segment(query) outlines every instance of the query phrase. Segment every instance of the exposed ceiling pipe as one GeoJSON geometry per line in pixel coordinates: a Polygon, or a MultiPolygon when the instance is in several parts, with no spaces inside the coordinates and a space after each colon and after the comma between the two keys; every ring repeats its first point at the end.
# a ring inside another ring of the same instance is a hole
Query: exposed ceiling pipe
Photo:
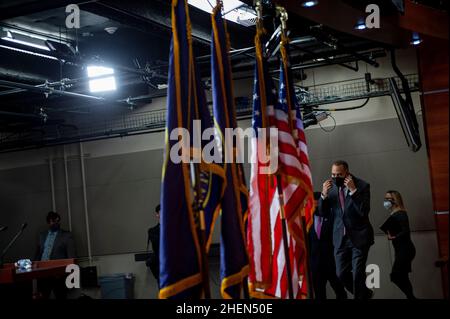
{"type": "Polygon", "coordinates": [[[21,82],[36,83],[36,84],[45,82],[46,78],[45,77],[38,74],[29,73],[23,70],[19,70],[0,67],[0,77],[1,79],[12,80],[16,80],[21,82]]]}
{"type": "MultiPolygon", "coordinates": [[[[314,56],[314,52],[311,51],[307,49],[301,47],[297,45],[292,45],[295,47],[299,50],[306,53],[312,57],[314,56]]],[[[353,71],[357,72],[359,69],[357,66],[355,67],[342,63],[337,63],[337,64],[338,65],[344,67],[353,71]]],[[[324,57],[324,62],[328,64],[328,65],[332,65],[336,64],[332,59],[328,58],[329,57],[324,57]]],[[[357,64],[358,60],[357,62],[356,60],[356,66],[357,64]]]]}
{"type": "Polygon", "coordinates": [[[60,90],[50,87],[45,87],[35,86],[27,84],[9,81],[4,80],[0,80],[0,86],[8,87],[13,88],[19,88],[24,89],[30,91],[46,94],[55,94],[65,96],[76,97],[94,100],[101,101],[106,101],[106,99],[102,97],[87,95],[79,93],[64,91],[60,90]]]}
{"type": "MultiPolygon", "coordinates": [[[[353,55],[348,55],[335,58],[331,59],[328,57],[329,61],[323,60],[325,61],[320,61],[304,63],[302,62],[297,64],[293,64],[291,68],[293,70],[306,69],[326,66],[330,65],[330,61],[334,62],[331,64],[338,64],[354,62],[359,60],[361,60],[353,55]]],[[[386,53],[384,49],[379,49],[377,50],[373,50],[359,54],[360,56],[373,59],[386,56],[386,53]]],[[[241,63],[233,66],[233,71],[238,72],[252,69],[254,66],[254,61],[248,61],[250,62],[241,63]]],[[[279,72],[278,68],[269,72],[271,73],[275,73],[279,72]]],[[[330,55],[334,54],[330,51],[330,55]]],[[[270,65],[271,60],[269,60],[270,65]]]]}
{"type": "Polygon", "coordinates": [[[0,116],[13,117],[25,118],[32,119],[37,119],[41,120],[42,118],[42,117],[37,115],[24,113],[10,112],[0,111],[0,116]]]}
{"type": "MultiPolygon", "coordinates": [[[[290,68],[293,70],[305,69],[319,67],[329,65],[329,62],[325,61],[321,61],[319,62],[314,62],[303,64],[294,65],[290,68]]],[[[339,64],[353,62],[362,60],[353,55],[349,55],[351,56],[347,56],[336,58],[331,60],[335,64],[339,64]]],[[[359,55],[362,57],[366,57],[377,58],[386,56],[386,52],[383,50],[375,50],[377,51],[372,51],[367,53],[363,53],[359,55]]],[[[376,63],[377,67],[380,64],[376,63]]]]}
{"type": "Polygon", "coordinates": [[[103,97],[88,95],[79,93],[60,90],[50,87],[37,87],[32,85],[3,80],[0,80],[0,86],[12,88],[18,88],[39,93],[42,93],[47,95],[54,94],[71,97],[80,98],[101,102],[107,102],[114,103],[128,107],[132,106],[130,103],[110,100],[103,97]]]}
{"type": "MultiPolygon", "coordinates": [[[[65,87],[84,83],[93,80],[112,77],[109,73],[108,75],[104,75],[92,77],[84,77],[72,79],[63,79],[59,81],[51,82],[47,82],[47,80],[42,80],[39,82],[46,82],[42,84],[36,85],[34,86],[38,88],[57,87],[65,87]]],[[[0,91],[0,96],[10,95],[23,92],[28,91],[28,89],[20,88],[4,91],[0,91]]],[[[21,81],[20,78],[14,76],[9,78],[21,81]]],[[[0,79],[5,75],[0,73],[0,79]]],[[[117,77],[119,75],[114,75],[117,77]]]]}
{"type": "Polygon", "coordinates": [[[315,27],[310,28],[311,31],[317,39],[319,39],[323,44],[327,45],[336,50],[339,50],[343,52],[354,56],[355,58],[375,67],[379,67],[379,64],[369,56],[365,56],[357,52],[346,47],[340,43],[338,39],[335,38],[329,34],[325,34],[320,25],[319,28],[315,27]]]}

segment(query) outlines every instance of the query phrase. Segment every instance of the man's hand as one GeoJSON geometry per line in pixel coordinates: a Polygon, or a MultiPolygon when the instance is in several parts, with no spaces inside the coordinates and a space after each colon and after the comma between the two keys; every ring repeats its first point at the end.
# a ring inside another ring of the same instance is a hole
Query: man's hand
{"type": "Polygon", "coordinates": [[[388,231],[388,235],[386,236],[388,236],[388,240],[392,240],[396,238],[396,236],[391,236],[391,235],[388,231]]]}
{"type": "Polygon", "coordinates": [[[354,182],[350,174],[346,178],[345,177],[344,184],[351,193],[354,193],[356,191],[356,187],[354,182]]]}
{"type": "Polygon", "coordinates": [[[328,195],[328,193],[332,186],[332,181],[333,180],[329,179],[327,180],[323,183],[323,187],[322,192],[323,197],[327,197],[328,195]]]}

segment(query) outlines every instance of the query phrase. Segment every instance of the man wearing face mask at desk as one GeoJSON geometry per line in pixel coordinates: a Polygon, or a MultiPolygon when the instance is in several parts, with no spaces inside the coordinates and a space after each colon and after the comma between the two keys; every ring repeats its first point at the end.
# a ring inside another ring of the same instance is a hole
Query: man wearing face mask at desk
{"type": "Polygon", "coordinates": [[[355,299],[367,299],[371,298],[373,294],[372,290],[368,289],[365,284],[366,277],[365,270],[368,253],[370,247],[374,242],[374,233],[368,217],[370,209],[370,185],[366,182],[350,174],[348,164],[344,161],[337,161],[333,163],[331,171],[331,179],[326,180],[323,184],[322,194],[318,204],[318,216],[333,217],[333,241],[337,275],[347,290],[353,294],[355,299]]]}

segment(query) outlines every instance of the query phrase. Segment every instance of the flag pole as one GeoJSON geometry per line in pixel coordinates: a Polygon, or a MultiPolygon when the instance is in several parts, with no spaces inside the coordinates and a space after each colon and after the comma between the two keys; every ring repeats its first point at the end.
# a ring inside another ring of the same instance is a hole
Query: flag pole
{"type": "MultiPolygon", "coordinates": [[[[302,233],[304,238],[303,239],[305,255],[305,266],[306,278],[305,278],[308,290],[308,296],[311,300],[313,297],[312,278],[309,265],[309,244],[307,231],[305,226],[305,222],[302,214],[300,217],[302,233]]],[[[283,42],[287,40],[287,36],[286,34],[288,15],[284,7],[277,6],[277,10],[280,16],[282,35],[281,46],[284,46],[283,42]]],[[[285,77],[289,78],[288,71],[290,70],[286,69],[285,77]]],[[[303,209],[305,206],[305,200],[303,203],[303,209]]],[[[283,51],[281,48],[281,53],[283,56],[283,51]]],[[[287,54],[283,59],[286,58],[287,60],[287,54]]],[[[286,65],[286,61],[282,62],[286,65]]],[[[292,122],[290,119],[289,121],[291,124],[292,122]]],[[[289,110],[290,113],[290,107],[289,110]]]]}
{"type": "Polygon", "coordinates": [[[282,189],[281,180],[281,174],[276,174],[277,182],[277,189],[279,198],[280,210],[280,216],[282,228],[283,243],[286,266],[287,277],[288,283],[288,293],[290,299],[294,299],[293,287],[292,280],[292,273],[290,259],[288,243],[287,230],[286,219],[284,207],[284,197],[282,189]]]}
{"type": "MultiPolygon", "coordinates": [[[[280,216],[282,227],[282,231],[284,251],[285,256],[286,268],[288,284],[288,291],[290,299],[294,299],[293,287],[292,278],[292,273],[290,259],[288,243],[287,229],[287,225],[284,206],[284,197],[282,187],[282,180],[280,172],[276,175],[277,181],[277,189],[279,198],[280,210],[280,216]]],[[[281,14],[281,21],[282,31],[284,34],[286,27],[286,22],[287,18],[285,14],[281,14]]]]}
{"type": "Polygon", "coordinates": [[[206,229],[203,205],[201,198],[200,179],[199,165],[197,163],[193,163],[195,175],[195,192],[194,211],[196,212],[197,226],[200,241],[201,259],[202,264],[201,267],[202,282],[204,294],[205,299],[211,299],[211,295],[209,281],[209,267],[207,258],[206,245],[206,229]]]}

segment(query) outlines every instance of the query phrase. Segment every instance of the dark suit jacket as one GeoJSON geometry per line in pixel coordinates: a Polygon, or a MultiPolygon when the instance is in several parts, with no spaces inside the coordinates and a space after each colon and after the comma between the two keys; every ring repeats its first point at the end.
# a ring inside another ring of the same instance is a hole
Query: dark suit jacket
{"type": "MultiPolygon", "coordinates": [[[[51,260],[58,259],[76,258],[75,245],[74,240],[71,232],[63,230],[59,230],[59,231],[55,239],[54,243],[50,257],[51,260]]],[[[35,260],[41,260],[42,254],[44,250],[44,245],[49,231],[45,231],[40,234],[39,239],[39,244],[37,250],[36,257],[35,255],[35,260]]]]}
{"type": "Polygon", "coordinates": [[[157,225],[149,229],[148,230],[148,241],[151,242],[153,251],[159,258],[159,254],[160,234],[160,224],[158,223],[157,225]]]}
{"type": "Polygon", "coordinates": [[[149,229],[148,230],[148,242],[152,242],[152,247],[153,253],[150,253],[149,259],[147,259],[146,264],[151,270],[154,276],[157,280],[159,286],[159,255],[160,233],[160,224],[158,223],[157,225],[149,229]]]}
{"type": "Polygon", "coordinates": [[[333,221],[331,217],[324,217],[322,224],[321,231],[321,235],[320,240],[317,236],[315,229],[316,225],[314,223],[309,232],[309,236],[310,256],[312,271],[321,271],[321,269],[331,266],[335,269],[334,261],[333,248],[333,241],[332,237],[333,233],[333,221]]]}
{"type": "Polygon", "coordinates": [[[362,249],[370,247],[374,242],[374,234],[373,229],[370,223],[368,215],[370,210],[370,185],[364,181],[353,176],[353,178],[357,191],[351,196],[348,192],[345,198],[345,206],[343,212],[339,200],[338,188],[334,184],[330,190],[328,196],[324,200],[320,198],[317,211],[320,216],[328,216],[332,217],[334,221],[333,226],[333,243],[335,250],[340,247],[344,236],[344,225],[345,227],[345,232],[349,237],[351,241],[356,248],[362,249]]]}

